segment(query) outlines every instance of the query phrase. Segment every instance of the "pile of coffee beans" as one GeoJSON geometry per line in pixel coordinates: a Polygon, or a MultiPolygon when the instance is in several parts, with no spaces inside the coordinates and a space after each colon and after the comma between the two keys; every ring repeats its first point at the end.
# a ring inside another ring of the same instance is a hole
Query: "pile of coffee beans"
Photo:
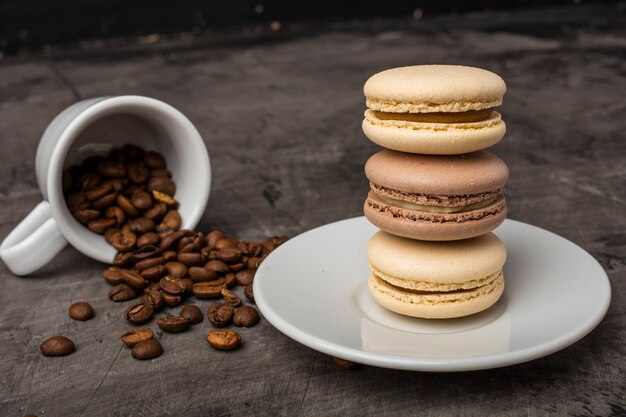
{"type": "MultiPolygon", "coordinates": [[[[243,299],[235,291],[236,286],[244,286],[243,297],[250,302],[255,302],[252,285],[257,268],[269,253],[288,239],[283,236],[272,237],[263,242],[250,242],[237,239],[217,230],[206,233],[181,229],[182,219],[177,209],[178,203],[174,198],[176,187],[164,157],[156,152],[143,150],[133,144],[111,151],[108,156],[87,158],[80,166],[73,166],[64,171],[63,188],[68,208],[76,219],[94,232],[103,234],[106,241],[117,250],[112,264],[101,273],[105,280],[113,286],[107,295],[112,302],[123,302],[140,298],[126,309],[124,317],[130,324],[139,325],[146,323],[164,308],[178,306],[188,297],[217,300],[207,310],[208,321],[216,327],[251,327],[260,321],[259,313],[253,306],[245,305],[243,299]]],[[[150,328],[141,328],[127,331],[122,337],[122,342],[132,348],[132,356],[137,359],[150,359],[161,355],[163,350],[150,328]]],[[[195,304],[183,306],[178,315],[159,317],[155,323],[164,332],[179,333],[202,321],[203,314],[195,304]]],[[[206,340],[215,349],[228,350],[236,348],[241,343],[241,336],[235,330],[222,329],[210,331],[206,340]]],[[[69,314],[87,319],[89,312],[82,305],[69,314]]]]}

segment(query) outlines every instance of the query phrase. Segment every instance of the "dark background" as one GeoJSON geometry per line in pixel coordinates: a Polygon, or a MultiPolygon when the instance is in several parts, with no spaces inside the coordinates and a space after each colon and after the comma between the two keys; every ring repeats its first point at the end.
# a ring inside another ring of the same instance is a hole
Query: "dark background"
{"type": "MultiPolygon", "coordinates": [[[[68,46],[84,40],[109,39],[156,34],[166,34],[186,33],[194,37],[228,33],[247,34],[259,39],[265,34],[287,29],[294,24],[315,24],[332,22],[395,17],[419,18],[426,16],[492,10],[545,7],[562,4],[581,4],[583,0],[518,0],[506,1],[490,0],[474,1],[452,0],[443,1],[433,0],[364,1],[354,0],[333,1],[329,0],[304,0],[300,1],[280,0],[230,0],[226,1],[206,0],[185,0],[181,1],[163,0],[3,0],[0,4],[0,54],[11,55],[44,52],[49,53],[53,46],[68,46]]],[[[609,1],[595,1],[584,4],[595,4],[609,1]]],[[[506,28],[507,22],[502,22],[502,29],[506,28]]]]}

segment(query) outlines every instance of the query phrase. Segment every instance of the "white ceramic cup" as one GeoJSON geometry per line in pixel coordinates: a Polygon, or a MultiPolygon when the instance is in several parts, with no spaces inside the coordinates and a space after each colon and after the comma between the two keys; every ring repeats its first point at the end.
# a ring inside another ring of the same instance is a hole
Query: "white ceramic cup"
{"type": "Polygon", "coordinates": [[[198,131],[184,115],[171,106],[155,99],[139,96],[114,96],[83,100],[71,106],[58,115],[45,130],[38,147],[35,164],[37,182],[44,198],[0,244],[0,256],[15,275],[27,275],[39,269],[51,260],[69,243],[81,252],[96,260],[108,263],[112,261],[115,251],[100,235],[92,232],[73,218],[65,202],[62,187],[62,170],[69,166],[79,164],[88,157],[96,155],[106,155],[111,149],[128,144],[135,144],[147,150],[155,150],[164,155],[177,187],[175,198],[179,202],[183,228],[192,229],[197,225],[206,207],[211,186],[211,173],[208,152],[198,131]]]}

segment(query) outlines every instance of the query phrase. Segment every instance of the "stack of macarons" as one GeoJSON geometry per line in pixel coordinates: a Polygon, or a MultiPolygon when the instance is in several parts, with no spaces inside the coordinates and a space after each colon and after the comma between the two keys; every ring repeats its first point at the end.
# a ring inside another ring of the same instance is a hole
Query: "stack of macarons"
{"type": "Polygon", "coordinates": [[[502,190],[508,179],[508,168],[502,160],[484,149],[498,142],[505,134],[505,125],[495,108],[501,104],[506,88],[504,81],[496,74],[479,68],[449,65],[420,65],[386,70],[369,78],[364,87],[367,108],[362,128],[369,139],[387,149],[378,152],[367,161],[365,169],[371,188],[364,205],[364,214],[370,222],[381,229],[369,241],[367,253],[371,271],[368,284],[374,298],[381,306],[398,313],[419,318],[453,318],[477,313],[493,305],[503,293],[504,283],[502,269],[507,256],[504,245],[491,231],[503,222],[506,216],[506,205],[502,190]]]}

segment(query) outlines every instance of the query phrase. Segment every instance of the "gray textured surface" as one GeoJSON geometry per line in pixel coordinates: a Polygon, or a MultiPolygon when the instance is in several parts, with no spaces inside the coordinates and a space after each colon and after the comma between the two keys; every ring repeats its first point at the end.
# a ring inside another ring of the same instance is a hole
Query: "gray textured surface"
{"type": "Polygon", "coordinates": [[[128,326],[121,317],[123,307],[106,299],[107,284],[99,277],[102,266],[69,248],[34,277],[16,278],[0,265],[0,416],[18,416],[32,412],[41,416],[222,415],[415,415],[426,416],[475,415],[626,415],[626,166],[625,35],[622,4],[603,9],[567,7],[553,11],[442,19],[417,23],[388,21],[313,34],[283,38],[281,42],[223,47],[201,44],[142,47],[135,52],[108,50],[88,57],[4,60],[0,69],[0,237],[4,237],[41,198],[32,171],[37,140],[52,117],[79,97],[133,93],[156,97],[176,106],[194,122],[207,142],[214,168],[214,186],[201,229],[219,228],[249,240],[275,234],[294,235],[325,223],[358,215],[368,186],[362,172],[363,162],[377,149],[359,132],[364,103],[360,89],[368,76],[384,68],[417,63],[458,63],[486,67],[502,75],[509,87],[502,112],[510,132],[493,150],[509,164],[512,176],[507,190],[511,218],[535,224],[566,237],[592,253],[609,273],[614,294],[607,318],[587,337],[565,350],[529,363],[496,370],[446,374],[413,373],[367,367],[349,373],[335,366],[331,359],[288,339],[263,320],[256,328],[242,330],[245,345],[237,352],[223,353],[211,350],[204,340],[209,324],[205,321],[185,334],[161,336],[166,354],[151,362],[135,362],[117,338],[128,326]],[[37,349],[42,340],[60,332],[74,339],[77,352],[65,358],[43,358],[37,349]],[[87,300],[96,308],[97,318],[86,323],[70,321],[65,311],[75,300],[87,300]]]}

